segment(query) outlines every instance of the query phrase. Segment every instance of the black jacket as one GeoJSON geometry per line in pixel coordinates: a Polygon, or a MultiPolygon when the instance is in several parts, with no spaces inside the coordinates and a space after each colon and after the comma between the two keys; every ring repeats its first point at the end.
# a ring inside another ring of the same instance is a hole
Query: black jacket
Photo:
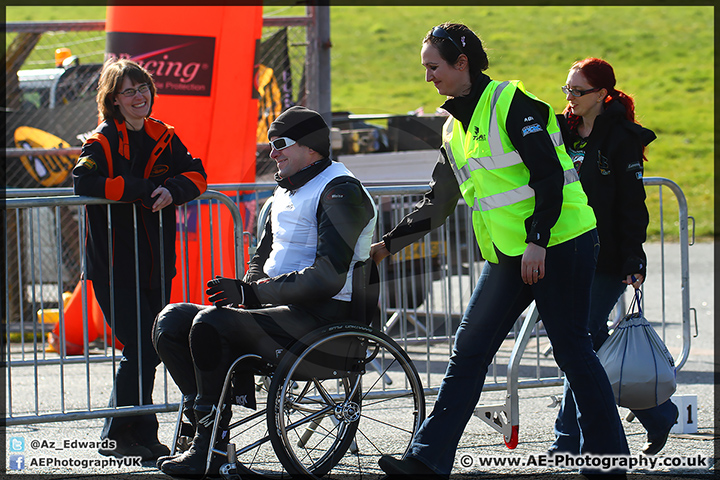
{"type": "MultiPolygon", "coordinates": [[[[112,237],[113,242],[112,261],[114,280],[125,285],[135,285],[135,237],[137,233],[139,276],[140,287],[157,288],[161,287],[159,219],[161,213],[163,219],[165,280],[170,281],[175,275],[176,208],[169,206],[156,213],[151,210],[156,198],[149,196],[159,186],[164,186],[172,195],[174,205],[181,205],[197,197],[207,189],[206,175],[200,159],[193,158],[174,132],[174,128],[154,119],[146,119],[144,131],[128,133],[124,124],[116,121],[102,123],[83,146],[81,155],[73,171],[74,192],[79,195],[104,198],[128,203],[111,205],[112,237]],[[136,230],[133,218],[133,204],[140,205],[136,230]]],[[[86,236],[88,277],[94,281],[109,282],[108,241],[108,211],[106,205],[87,205],[87,232],[86,236]]]]}
{"type": "MultiPolygon", "coordinates": [[[[597,264],[597,271],[614,274],[623,279],[628,275],[636,273],[646,274],[646,256],[643,249],[649,217],[645,202],[646,195],[643,183],[643,146],[648,144],[656,138],[652,131],[626,119],[624,106],[619,101],[611,101],[596,119],[585,147],[585,157],[579,171],[581,183],[596,216],[598,233],[601,246],[597,264]]],[[[580,137],[570,132],[565,116],[558,115],[565,145],[569,151],[580,137]]]]}

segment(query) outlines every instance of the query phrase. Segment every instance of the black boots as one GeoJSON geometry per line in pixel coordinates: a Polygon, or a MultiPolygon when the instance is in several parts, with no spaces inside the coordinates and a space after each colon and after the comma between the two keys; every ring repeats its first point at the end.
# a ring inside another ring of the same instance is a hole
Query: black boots
{"type": "Polygon", "coordinates": [[[169,451],[165,456],[159,456],[156,461],[156,468],[161,469],[163,463],[168,460],[179,457],[182,453],[190,448],[196,431],[196,418],[194,408],[194,394],[190,400],[184,399],[182,417],[175,447],[175,452],[172,456],[169,451]]]}
{"type": "Polygon", "coordinates": [[[141,457],[143,461],[151,459],[153,454],[149,449],[139,444],[132,436],[132,432],[126,429],[119,435],[116,438],[103,440],[103,446],[98,451],[101,455],[108,456],[113,456],[118,458],[129,457],[141,457]]]}
{"type": "MultiPolygon", "coordinates": [[[[230,407],[224,408],[217,426],[215,424],[216,406],[195,405],[196,431],[191,448],[178,456],[169,458],[163,462],[158,461],[159,468],[166,474],[176,477],[189,478],[203,478],[206,473],[206,463],[213,429],[217,430],[215,441],[215,448],[222,451],[226,450],[229,439],[228,427],[231,416],[230,407]]],[[[226,457],[214,454],[211,461],[210,467],[207,472],[208,475],[218,475],[220,466],[226,462],[226,457]]]]}
{"type": "Polygon", "coordinates": [[[444,480],[448,478],[448,475],[441,475],[436,473],[424,463],[416,458],[410,457],[400,460],[388,455],[384,455],[379,459],[378,463],[381,468],[387,475],[381,478],[389,480],[394,479],[433,480],[444,480]]]}

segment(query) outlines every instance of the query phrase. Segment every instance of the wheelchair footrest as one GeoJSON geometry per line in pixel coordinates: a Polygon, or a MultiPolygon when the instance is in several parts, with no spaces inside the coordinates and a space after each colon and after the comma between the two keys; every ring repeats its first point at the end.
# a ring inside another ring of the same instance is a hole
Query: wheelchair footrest
{"type": "Polygon", "coordinates": [[[234,443],[228,443],[227,448],[227,457],[228,463],[226,463],[221,466],[219,471],[222,478],[226,480],[241,480],[236,464],[237,462],[236,447],[234,443]]]}
{"type": "Polygon", "coordinates": [[[221,466],[219,470],[220,475],[223,479],[228,480],[242,480],[240,475],[238,473],[235,463],[226,463],[221,466]]]}
{"type": "Polygon", "coordinates": [[[194,436],[194,430],[193,426],[188,423],[181,423],[178,435],[176,442],[176,451],[181,453],[188,450],[192,444],[194,436]]]}

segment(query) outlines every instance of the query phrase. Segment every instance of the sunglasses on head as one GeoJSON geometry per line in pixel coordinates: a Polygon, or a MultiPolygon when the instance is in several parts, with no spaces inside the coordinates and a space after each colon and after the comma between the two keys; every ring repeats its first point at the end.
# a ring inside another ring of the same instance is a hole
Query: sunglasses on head
{"type": "Polygon", "coordinates": [[[438,38],[446,39],[450,41],[461,53],[464,53],[462,49],[443,27],[437,26],[431,31],[431,36],[438,38]]]}
{"type": "Polygon", "coordinates": [[[280,137],[276,139],[269,142],[272,147],[273,148],[278,151],[282,150],[291,146],[297,142],[291,138],[285,137],[280,137]]]}

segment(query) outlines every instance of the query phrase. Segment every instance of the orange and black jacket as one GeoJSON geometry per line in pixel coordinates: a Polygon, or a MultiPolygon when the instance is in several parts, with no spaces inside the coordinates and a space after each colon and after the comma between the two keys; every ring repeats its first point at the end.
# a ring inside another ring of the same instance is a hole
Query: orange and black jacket
{"type": "Polygon", "coordinates": [[[201,195],[207,188],[206,175],[201,160],[191,156],[174,131],[173,127],[149,117],[141,132],[128,132],[123,122],[111,121],[102,123],[82,147],[82,153],[73,171],[74,192],[78,195],[104,198],[121,202],[111,205],[112,253],[109,253],[107,205],[86,205],[87,219],[86,241],[88,276],[90,280],[108,282],[111,265],[116,286],[134,286],[137,277],[141,288],[160,288],[160,243],[159,220],[162,213],[165,280],[169,281],[176,273],[175,262],[176,209],[169,206],[158,212],[152,212],[152,206],[156,199],[150,196],[158,186],[163,186],[171,193],[174,205],[181,205],[201,195]],[[133,217],[133,206],[138,205],[137,229],[133,217]],[[138,273],[136,278],[135,244],[136,240],[138,273]]]}

